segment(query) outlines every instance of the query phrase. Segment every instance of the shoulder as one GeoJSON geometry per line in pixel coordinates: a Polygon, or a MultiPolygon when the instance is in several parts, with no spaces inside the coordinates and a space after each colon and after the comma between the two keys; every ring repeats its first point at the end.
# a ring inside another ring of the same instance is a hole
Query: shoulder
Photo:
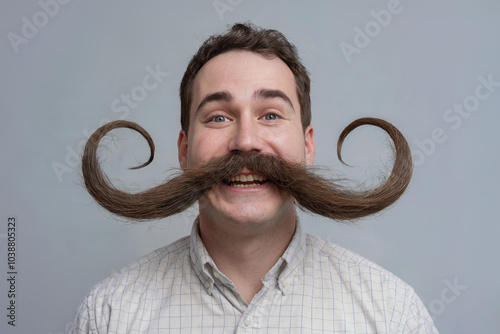
{"type": "Polygon", "coordinates": [[[412,290],[412,288],[391,272],[362,256],[354,252],[333,243],[323,240],[311,235],[307,235],[306,240],[306,254],[307,260],[314,262],[318,262],[323,265],[322,270],[329,270],[339,275],[341,279],[346,279],[351,282],[371,282],[371,284],[382,284],[386,286],[401,286],[402,289],[412,290]]]}
{"type": "Polygon", "coordinates": [[[97,308],[107,305],[112,305],[126,301],[132,302],[138,296],[154,292],[157,288],[158,282],[168,283],[170,276],[170,282],[178,269],[181,270],[190,262],[189,237],[184,237],[169,245],[155,250],[150,253],[131,263],[94,286],[87,297],[85,302],[92,308],[97,308]]]}
{"type": "Polygon", "coordinates": [[[323,276],[327,275],[333,291],[341,291],[343,300],[348,302],[352,305],[356,305],[360,312],[364,314],[372,312],[378,313],[390,323],[389,327],[399,333],[405,333],[416,329],[416,333],[437,333],[434,328],[432,320],[427,310],[411,286],[391,272],[358,254],[333,243],[325,241],[307,234],[306,241],[306,266],[316,267],[315,272],[321,271],[323,276]]]}
{"type": "Polygon", "coordinates": [[[167,246],[158,249],[146,255],[95,285],[80,306],[77,316],[74,321],[72,333],[89,333],[116,327],[120,322],[121,313],[133,314],[139,308],[153,298],[159,288],[159,282],[166,284],[172,282],[177,270],[183,270],[190,261],[189,236],[181,239],[167,246]]]}
{"type": "Polygon", "coordinates": [[[133,262],[99,283],[93,288],[91,294],[105,296],[114,293],[125,293],[128,289],[132,288],[136,289],[140,286],[147,287],[148,283],[157,279],[161,276],[168,276],[169,271],[174,267],[180,265],[188,259],[190,255],[189,250],[189,237],[184,237],[169,245],[155,250],[148,254],[133,262]]]}

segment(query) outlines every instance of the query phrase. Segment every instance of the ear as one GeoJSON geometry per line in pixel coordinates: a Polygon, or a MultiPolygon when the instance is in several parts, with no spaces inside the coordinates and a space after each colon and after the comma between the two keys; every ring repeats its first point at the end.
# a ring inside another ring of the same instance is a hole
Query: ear
{"type": "Polygon", "coordinates": [[[187,167],[187,163],[188,145],[188,141],[187,136],[184,130],[181,130],[179,134],[178,141],[177,140],[178,151],[178,155],[179,163],[181,168],[184,169],[187,167]]]}
{"type": "Polygon", "coordinates": [[[304,137],[305,139],[305,154],[306,164],[309,165],[313,165],[315,160],[315,149],[314,132],[313,127],[310,125],[306,128],[304,137]]]}

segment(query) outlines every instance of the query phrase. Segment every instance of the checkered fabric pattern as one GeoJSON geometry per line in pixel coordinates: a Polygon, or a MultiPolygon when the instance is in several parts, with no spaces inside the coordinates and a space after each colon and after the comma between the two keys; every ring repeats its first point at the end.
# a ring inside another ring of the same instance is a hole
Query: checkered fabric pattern
{"type": "Polygon", "coordinates": [[[80,307],[70,333],[296,333],[438,333],[426,309],[411,287],[396,276],[370,261],[341,247],[306,234],[297,222],[296,233],[284,254],[263,279],[263,287],[250,304],[246,303],[230,280],[218,270],[203,244],[198,232],[198,224],[196,220],[191,235],[149,254],[95,286],[80,307]]]}

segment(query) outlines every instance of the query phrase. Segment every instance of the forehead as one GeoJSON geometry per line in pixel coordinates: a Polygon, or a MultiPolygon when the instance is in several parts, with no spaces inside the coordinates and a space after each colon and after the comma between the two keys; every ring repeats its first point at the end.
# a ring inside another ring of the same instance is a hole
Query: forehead
{"type": "Polygon", "coordinates": [[[249,51],[229,51],[213,58],[204,65],[198,73],[193,84],[193,94],[192,98],[191,111],[196,107],[203,97],[209,94],[221,91],[229,91],[237,98],[248,98],[258,90],[263,89],[272,89],[281,90],[287,94],[291,100],[295,109],[299,111],[299,106],[294,75],[285,63],[277,57],[269,57],[249,51]]]}

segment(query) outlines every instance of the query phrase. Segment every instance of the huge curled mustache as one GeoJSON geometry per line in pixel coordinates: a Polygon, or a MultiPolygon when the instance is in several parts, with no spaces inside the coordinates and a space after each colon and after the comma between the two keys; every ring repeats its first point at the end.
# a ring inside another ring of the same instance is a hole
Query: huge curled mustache
{"type": "Polygon", "coordinates": [[[160,219],[182,212],[190,207],[206,192],[216,185],[221,184],[231,176],[246,168],[251,171],[263,175],[281,190],[293,196],[300,207],[304,210],[336,220],[351,220],[374,214],[393,204],[404,192],[410,181],[413,167],[411,153],[408,143],[398,129],[388,122],[377,118],[360,118],[347,126],[340,135],[337,145],[337,153],[339,160],[343,162],[341,156],[341,147],[349,132],[362,125],[374,125],[386,131],[392,139],[395,157],[392,171],[385,181],[372,189],[356,191],[341,186],[338,181],[319,176],[314,167],[309,167],[302,163],[294,163],[275,155],[234,153],[225,156],[213,158],[209,161],[188,167],[162,184],[138,193],[129,193],[117,189],[103,172],[97,157],[98,146],[101,139],[109,132],[117,128],[129,128],[138,132],[146,139],[150,148],[150,157],[148,161],[134,169],[145,167],[153,161],[155,145],[147,131],[135,123],[123,120],[111,122],[102,126],[93,133],[86,144],[82,159],[82,169],[85,186],[94,199],[104,208],[116,215],[136,220],[160,219]]]}

